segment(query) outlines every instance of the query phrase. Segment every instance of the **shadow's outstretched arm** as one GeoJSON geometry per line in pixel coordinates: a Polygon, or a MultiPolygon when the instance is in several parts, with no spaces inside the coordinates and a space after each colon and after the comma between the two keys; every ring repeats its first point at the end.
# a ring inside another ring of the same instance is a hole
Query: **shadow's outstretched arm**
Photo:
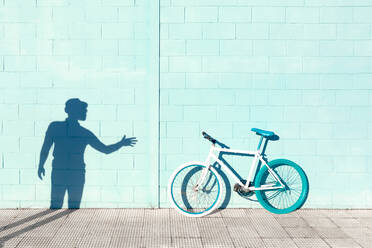
{"type": "Polygon", "coordinates": [[[133,147],[136,143],[137,141],[136,137],[126,138],[126,136],[125,136],[118,142],[114,144],[108,145],[106,145],[100,141],[97,137],[93,135],[89,140],[89,145],[90,145],[95,149],[103,153],[108,154],[109,154],[118,150],[122,147],[125,146],[129,146],[133,147]]]}

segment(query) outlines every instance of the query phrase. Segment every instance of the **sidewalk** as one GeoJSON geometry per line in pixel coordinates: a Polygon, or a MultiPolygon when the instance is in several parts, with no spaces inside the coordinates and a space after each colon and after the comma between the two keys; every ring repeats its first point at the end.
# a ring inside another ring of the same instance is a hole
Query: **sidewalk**
{"type": "Polygon", "coordinates": [[[300,247],[318,248],[325,247],[343,247],[347,248],[366,247],[372,247],[372,210],[300,210],[288,215],[273,215],[262,209],[224,209],[206,217],[200,218],[188,218],[181,215],[172,209],[105,209],[53,210],[37,209],[15,210],[1,209],[0,214],[0,247],[99,247],[214,247],[279,247],[283,248],[300,247]]]}

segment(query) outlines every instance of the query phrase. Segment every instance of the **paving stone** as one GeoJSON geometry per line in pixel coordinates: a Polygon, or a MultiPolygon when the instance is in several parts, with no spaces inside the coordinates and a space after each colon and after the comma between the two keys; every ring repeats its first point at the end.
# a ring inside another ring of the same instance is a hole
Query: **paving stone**
{"type": "Polygon", "coordinates": [[[285,229],[288,233],[290,237],[295,238],[319,238],[319,235],[314,229],[310,228],[302,227],[298,227],[296,228],[285,228],[285,229]]]}
{"type": "Polygon", "coordinates": [[[202,247],[202,242],[201,238],[196,238],[191,237],[187,238],[172,238],[172,245],[173,247],[182,248],[189,248],[202,247]]]}
{"type": "Polygon", "coordinates": [[[318,233],[320,237],[325,238],[335,239],[338,238],[345,238],[349,236],[340,229],[341,228],[337,228],[319,227],[314,227],[313,229],[318,233]]]}
{"type": "Polygon", "coordinates": [[[264,238],[263,240],[266,248],[296,248],[298,247],[294,242],[293,240],[288,238],[282,239],[268,239],[264,238]]]}
{"type": "Polygon", "coordinates": [[[338,227],[330,218],[316,217],[303,217],[303,219],[307,222],[309,226],[314,227],[332,227],[336,228],[338,227]]]}
{"type": "Polygon", "coordinates": [[[256,248],[260,248],[265,247],[264,244],[263,240],[259,238],[249,238],[242,236],[238,237],[233,238],[233,243],[235,247],[245,247],[256,248]]]}
{"type": "Polygon", "coordinates": [[[296,244],[298,247],[305,248],[328,248],[330,247],[326,242],[319,238],[294,238],[293,240],[296,244]]]}
{"type": "Polygon", "coordinates": [[[361,225],[361,223],[355,218],[346,218],[332,217],[331,220],[339,227],[360,227],[361,225]]]}
{"type": "Polygon", "coordinates": [[[325,239],[325,242],[331,246],[331,247],[336,248],[362,248],[361,246],[352,239],[325,239]]]}
{"type": "Polygon", "coordinates": [[[303,218],[299,217],[288,217],[284,218],[276,218],[279,223],[282,227],[306,227],[308,226],[307,222],[305,222],[303,218]]]}

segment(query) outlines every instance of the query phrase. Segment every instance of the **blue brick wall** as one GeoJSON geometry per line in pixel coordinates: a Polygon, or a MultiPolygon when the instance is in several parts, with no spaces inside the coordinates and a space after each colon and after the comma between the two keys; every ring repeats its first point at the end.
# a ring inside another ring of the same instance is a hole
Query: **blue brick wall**
{"type": "MultiPolygon", "coordinates": [[[[253,127],[274,130],[281,139],[268,145],[268,159],[287,158],[300,164],[308,174],[311,190],[305,207],[348,208],[364,208],[372,206],[372,157],[370,153],[372,134],[372,16],[372,2],[368,0],[343,1],[329,0],[163,0],[156,1],[132,0],[2,0],[0,5],[0,110],[1,115],[0,138],[0,208],[29,207],[48,207],[50,198],[51,153],[46,163],[46,176],[42,182],[36,175],[39,155],[45,132],[50,122],[65,119],[64,104],[67,99],[77,97],[88,103],[88,118],[82,125],[92,131],[106,144],[117,142],[124,135],[138,137],[139,143],[133,148],[124,148],[110,155],[103,155],[89,147],[84,154],[88,173],[81,207],[169,207],[166,188],[170,174],[178,165],[191,160],[204,160],[210,145],[199,134],[204,130],[232,148],[253,150],[259,139],[249,130],[253,127]]],[[[250,159],[226,156],[226,160],[244,177],[248,175],[250,159]]],[[[229,207],[260,207],[256,202],[243,199],[233,193],[229,207]]]]}
{"type": "MultiPolygon", "coordinates": [[[[350,208],[372,206],[372,185],[368,177],[372,176],[370,167],[372,158],[370,154],[371,137],[372,37],[371,1],[363,0],[349,2],[328,0],[295,0],[281,1],[263,0],[251,1],[237,0],[233,1],[211,0],[196,1],[172,0],[161,2],[160,38],[161,42],[161,132],[161,183],[161,206],[168,206],[166,192],[167,178],[179,164],[192,160],[205,160],[210,144],[201,138],[200,132],[204,130],[232,148],[251,150],[255,148],[258,139],[250,130],[253,126],[275,131],[280,136],[280,140],[269,144],[267,152],[269,159],[285,157],[299,163],[308,174],[311,188],[309,198],[305,207],[350,208]]],[[[248,173],[249,159],[227,157],[227,161],[231,164],[245,177],[248,173]]],[[[233,195],[229,207],[259,207],[257,203],[233,195]]]]}
{"type": "Polygon", "coordinates": [[[46,174],[42,182],[37,176],[40,150],[49,123],[53,121],[63,121],[66,117],[63,106],[68,99],[77,97],[88,103],[88,119],[80,124],[95,133],[100,140],[106,144],[117,143],[125,133],[128,137],[136,136],[140,142],[133,148],[123,148],[117,152],[109,155],[104,155],[88,147],[85,153],[86,173],[86,182],[81,207],[157,207],[157,180],[152,179],[157,173],[157,149],[152,146],[158,139],[157,127],[158,119],[157,114],[158,84],[158,72],[149,66],[158,64],[157,25],[151,20],[158,20],[158,5],[145,1],[123,0],[93,0],[85,1],[53,0],[7,1],[0,2],[0,88],[2,92],[0,99],[1,122],[0,139],[1,162],[0,167],[0,208],[9,207],[50,207],[52,149],[45,164],[46,174]]]}

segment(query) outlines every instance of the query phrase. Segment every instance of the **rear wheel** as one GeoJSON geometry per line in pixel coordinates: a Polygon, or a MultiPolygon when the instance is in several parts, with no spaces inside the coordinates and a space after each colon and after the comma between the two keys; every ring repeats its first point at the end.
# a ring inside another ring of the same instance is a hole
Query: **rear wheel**
{"type": "MultiPolygon", "coordinates": [[[[269,167],[276,173],[285,187],[281,189],[257,190],[256,193],[257,198],[261,205],[267,210],[273,213],[280,214],[285,214],[293,211],[301,207],[305,202],[307,198],[309,189],[309,185],[307,177],[305,173],[300,166],[290,160],[278,159],[279,160],[274,160],[268,163],[269,167]]],[[[273,184],[277,184],[274,186],[281,186],[268,171],[267,167],[263,167],[257,176],[254,187],[259,188],[264,185],[273,184]]]]}
{"type": "Polygon", "coordinates": [[[183,165],[174,172],[170,179],[168,189],[170,201],[177,211],[184,215],[192,217],[199,217],[204,216],[212,212],[217,207],[222,195],[222,186],[220,177],[213,167],[208,168],[202,163],[189,163],[184,165],[183,165]],[[203,173],[206,172],[206,177],[197,188],[199,180],[203,173]]]}

